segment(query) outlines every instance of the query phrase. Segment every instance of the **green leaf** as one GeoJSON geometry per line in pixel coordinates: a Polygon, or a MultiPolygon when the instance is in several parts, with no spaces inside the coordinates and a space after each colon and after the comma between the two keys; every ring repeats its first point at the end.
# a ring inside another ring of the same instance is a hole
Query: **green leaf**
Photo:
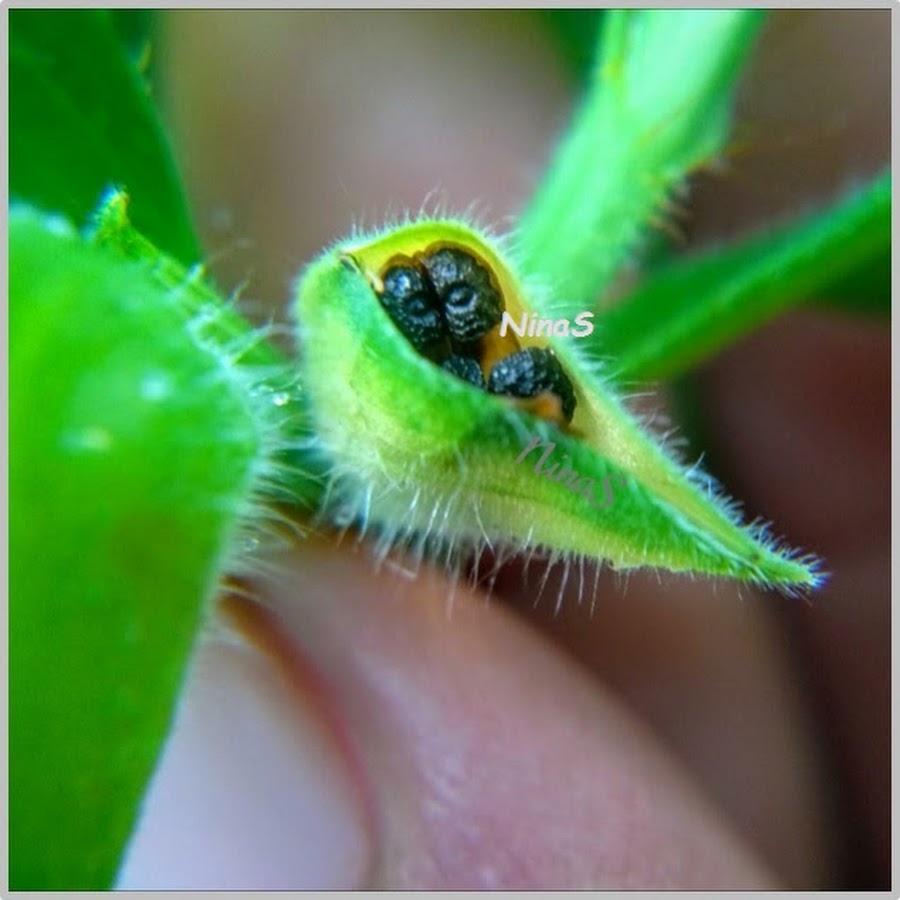
{"type": "Polygon", "coordinates": [[[175,167],[145,83],[123,49],[108,10],[12,9],[9,14],[9,188],[11,196],[63,214],[80,224],[93,209],[101,193],[111,184],[123,187],[136,198],[131,219],[153,243],[187,265],[199,259],[199,250],[175,167]]]}
{"type": "MultiPolygon", "coordinates": [[[[416,267],[446,247],[463,252],[484,269],[513,319],[538,308],[511,264],[489,238],[457,220],[425,220],[337,245],[311,266],[299,283],[296,312],[303,341],[301,365],[321,454],[331,468],[326,512],[337,520],[378,531],[383,552],[395,544],[411,547],[416,554],[437,553],[450,561],[458,551],[469,553],[487,545],[499,552],[543,549],[561,558],[603,558],[620,568],[647,566],[731,577],[788,591],[816,586],[821,580],[814,563],[775,545],[759,528],[741,527],[729,504],[713,494],[707,481],[677,465],[626,410],[584,355],[557,337],[513,337],[499,325],[453,351],[467,354],[486,376],[496,360],[518,352],[553,348],[577,400],[572,418],[560,414],[560,394],[548,388],[514,396],[499,396],[449,373],[412,346],[381,302],[388,274],[394,266],[416,267]]],[[[415,293],[412,310],[425,301],[415,293]]]]}
{"type": "MultiPolygon", "coordinates": [[[[256,369],[243,370],[241,341],[217,321],[224,305],[196,298],[196,281],[183,272],[180,285],[170,286],[157,272],[174,272],[174,264],[161,257],[126,259],[115,245],[85,241],[64,220],[17,207],[10,216],[10,372],[9,843],[10,885],[17,890],[93,890],[111,887],[145,787],[165,738],[194,639],[227,554],[237,553],[238,526],[251,514],[255,486],[266,477],[270,449],[280,433],[276,402],[262,390],[256,369]]],[[[243,345],[254,335],[245,325],[243,345]]]]}
{"type": "Polygon", "coordinates": [[[540,10],[539,15],[554,37],[570,70],[580,82],[585,81],[595,60],[597,45],[597,33],[600,21],[604,11],[599,9],[567,9],[557,8],[540,10]]]}
{"type": "Polygon", "coordinates": [[[269,503],[288,503],[294,515],[299,511],[309,513],[316,508],[322,495],[324,474],[317,458],[307,448],[315,443],[311,430],[305,392],[288,360],[268,341],[265,328],[255,332],[232,304],[224,304],[216,292],[203,281],[203,268],[197,265],[188,271],[176,261],[166,256],[132,226],[128,215],[129,197],[121,192],[110,192],[91,219],[88,232],[96,245],[112,248],[124,259],[144,261],[151,267],[154,280],[162,287],[178,291],[183,314],[196,321],[202,320],[205,336],[219,347],[228,348],[252,382],[251,389],[262,413],[270,402],[278,402],[278,437],[269,448],[271,471],[256,487],[269,503]]]}
{"type": "Polygon", "coordinates": [[[726,142],[735,80],[763,18],[763,12],[743,10],[615,10],[605,15],[600,56],[592,87],[516,230],[517,255],[525,276],[533,276],[553,294],[553,315],[570,317],[593,303],[637,245],[643,229],[661,209],[670,193],[693,168],[714,158],[726,142]]]}
{"type": "Polygon", "coordinates": [[[815,297],[862,269],[879,267],[890,250],[891,230],[891,177],[887,172],[832,209],[756,237],[741,244],[708,253],[696,259],[681,262],[652,275],[637,292],[605,313],[594,334],[584,341],[593,353],[609,357],[609,374],[622,379],[667,379],[688,369],[796,303],[815,297]]]}
{"type": "Polygon", "coordinates": [[[139,70],[143,72],[142,66],[148,62],[148,57],[151,51],[151,40],[155,30],[156,12],[152,9],[119,8],[108,10],[114,28],[123,47],[128,57],[139,70]]]}

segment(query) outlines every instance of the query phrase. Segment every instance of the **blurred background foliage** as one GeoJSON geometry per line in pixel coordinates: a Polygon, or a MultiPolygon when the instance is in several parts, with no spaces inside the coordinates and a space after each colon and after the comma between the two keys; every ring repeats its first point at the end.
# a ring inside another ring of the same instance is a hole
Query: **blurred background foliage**
{"type": "MultiPolygon", "coordinates": [[[[356,224],[378,225],[388,216],[419,209],[425,197],[456,212],[476,204],[478,219],[504,227],[523,206],[574,106],[591,64],[589,46],[599,12],[590,10],[522,11],[403,11],[192,12],[161,18],[163,41],[157,56],[158,89],[206,246],[226,287],[244,283],[247,308],[263,317],[283,314],[289,286],[300,264],[356,224]]],[[[728,241],[828,205],[881,170],[889,160],[888,36],[875,26],[879,12],[780,11],[771,14],[738,91],[735,133],[724,159],[695,175],[689,192],[675,198],[671,212],[654,224],[640,259],[655,262],[728,241]],[[845,47],[865,45],[871,51],[847,64],[845,47]]],[[[852,275],[853,294],[835,283],[819,297],[855,309],[886,310],[889,300],[889,253],[885,249],[876,265],[867,264],[852,275]]],[[[639,276],[636,268],[622,274],[623,289],[639,276]]]]}

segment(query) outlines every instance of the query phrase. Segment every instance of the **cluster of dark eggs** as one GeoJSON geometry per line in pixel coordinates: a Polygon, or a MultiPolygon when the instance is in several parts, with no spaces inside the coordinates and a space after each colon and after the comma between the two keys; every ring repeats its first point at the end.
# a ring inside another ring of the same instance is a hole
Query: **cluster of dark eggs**
{"type": "Polygon", "coordinates": [[[573,387],[555,355],[548,349],[533,347],[516,350],[495,361],[485,377],[486,342],[500,324],[504,308],[502,295],[493,283],[488,269],[472,255],[458,248],[443,247],[421,255],[417,260],[393,265],[384,271],[379,299],[398,329],[420,353],[460,379],[491,393],[520,398],[535,398],[548,392],[557,398],[564,420],[570,423],[576,404],[573,387]]]}

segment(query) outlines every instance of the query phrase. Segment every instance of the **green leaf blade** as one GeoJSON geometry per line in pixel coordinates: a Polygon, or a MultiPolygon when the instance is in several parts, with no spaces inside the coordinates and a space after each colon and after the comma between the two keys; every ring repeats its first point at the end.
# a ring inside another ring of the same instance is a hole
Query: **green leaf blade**
{"type": "Polygon", "coordinates": [[[744,10],[634,11],[616,10],[606,15],[595,82],[540,186],[523,215],[516,232],[517,256],[525,275],[535,277],[553,296],[553,315],[569,317],[593,304],[637,245],[643,228],[662,207],[673,188],[694,168],[716,156],[726,141],[734,83],[763,18],[761,12],[744,10]]]}
{"type": "Polygon", "coordinates": [[[810,298],[859,269],[876,266],[891,247],[891,173],[884,173],[863,189],[853,193],[834,208],[738,244],[676,264],[650,277],[635,293],[605,313],[594,334],[585,340],[593,353],[609,357],[609,374],[619,379],[660,379],[674,377],[713,355],[717,351],[797,303],[810,298]]]}
{"type": "Polygon", "coordinates": [[[60,219],[16,208],[10,220],[10,330],[11,364],[9,677],[10,681],[10,884],[16,889],[103,889],[111,887],[144,790],[166,734],[187,661],[208,602],[264,458],[267,431],[251,401],[245,379],[191,321],[177,291],[161,286],[147,262],[123,260],[113,249],[87,243],[60,219]]]}
{"type": "Polygon", "coordinates": [[[176,169],[146,86],[123,47],[107,10],[49,10],[14,9],[9,12],[9,151],[10,195],[45,209],[60,212],[80,224],[95,207],[98,197],[111,185],[125,187],[136,199],[131,215],[137,227],[159,247],[187,265],[198,260],[200,253],[176,169]]]}

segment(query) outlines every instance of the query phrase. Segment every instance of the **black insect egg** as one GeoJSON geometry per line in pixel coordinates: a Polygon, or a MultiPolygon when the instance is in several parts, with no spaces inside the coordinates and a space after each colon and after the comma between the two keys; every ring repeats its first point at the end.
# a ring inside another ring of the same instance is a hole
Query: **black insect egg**
{"type": "Polygon", "coordinates": [[[424,352],[446,338],[446,327],[441,314],[438,298],[426,274],[416,267],[409,265],[395,265],[388,269],[382,276],[383,289],[379,296],[380,301],[398,328],[417,350],[424,352]]]}
{"type": "Polygon", "coordinates": [[[492,369],[488,381],[488,392],[524,398],[535,397],[544,392],[549,392],[559,398],[563,416],[566,422],[571,421],[576,404],[573,387],[555,355],[549,349],[530,347],[501,359],[492,369]]]}
{"type": "Polygon", "coordinates": [[[474,358],[453,354],[443,362],[441,367],[446,371],[471,384],[484,390],[486,386],[480,365],[474,358]]]}
{"type": "Polygon", "coordinates": [[[423,257],[422,261],[436,292],[442,303],[444,315],[451,338],[459,344],[471,343],[480,339],[501,321],[503,306],[500,292],[493,286],[489,271],[470,254],[455,248],[443,248],[423,257]]]}

